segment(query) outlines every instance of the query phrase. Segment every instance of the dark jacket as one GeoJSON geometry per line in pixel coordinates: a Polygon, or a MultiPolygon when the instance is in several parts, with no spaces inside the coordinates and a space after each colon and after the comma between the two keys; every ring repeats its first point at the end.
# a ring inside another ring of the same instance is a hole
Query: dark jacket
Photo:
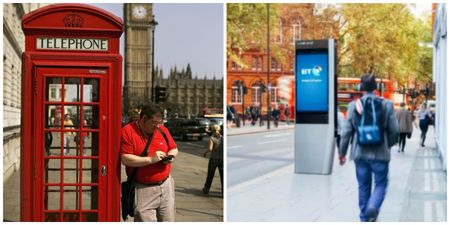
{"type": "Polygon", "coordinates": [[[412,133],[413,127],[412,122],[412,118],[411,113],[407,110],[403,108],[397,111],[396,116],[397,119],[399,124],[399,132],[402,133],[412,133]]]}
{"type": "MultiPolygon", "coordinates": [[[[382,106],[383,110],[382,115],[383,127],[379,127],[384,131],[383,143],[378,146],[364,147],[357,144],[357,138],[353,136],[357,133],[356,114],[356,104],[354,100],[348,105],[347,118],[344,125],[341,136],[341,140],[339,148],[339,155],[346,155],[351,138],[353,137],[351,152],[350,157],[351,160],[366,159],[371,159],[383,161],[390,161],[390,147],[397,143],[398,139],[399,129],[398,121],[396,119],[392,101],[382,100],[382,106]]],[[[361,101],[364,103],[367,97],[375,97],[377,96],[371,93],[367,93],[361,97],[361,101]]]]}

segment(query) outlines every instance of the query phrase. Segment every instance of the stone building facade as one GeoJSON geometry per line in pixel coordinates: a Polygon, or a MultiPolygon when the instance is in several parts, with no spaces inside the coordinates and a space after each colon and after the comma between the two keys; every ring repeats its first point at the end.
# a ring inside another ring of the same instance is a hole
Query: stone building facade
{"type": "Polygon", "coordinates": [[[447,171],[447,152],[448,140],[447,142],[449,122],[448,117],[449,113],[448,102],[448,91],[447,54],[447,11],[446,4],[440,3],[434,3],[433,8],[433,81],[436,86],[436,117],[435,136],[436,146],[439,152],[442,161],[443,169],[447,171]]]}
{"type": "Polygon", "coordinates": [[[176,67],[172,68],[169,74],[168,78],[164,78],[161,70],[156,69],[157,75],[155,78],[155,86],[166,87],[168,95],[167,101],[163,104],[169,113],[168,117],[172,117],[176,116],[181,117],[193,117],[202,116],[204,108],[218,108],[223,109],[223,79],[216,79],[215,77],[212,79],[202,78],[198,78],[198,76],[192,77],[192,73],[189,63],[186,68],[179,72],[176,67]]]}
{"type": "Polygon", "coordinates": [[[21,18],[26,14],[49,4],[35,3],[3,3],[3,63],[3,180],[6,181],[14,171],[19,170],[20,166],[20,141],[21,109],[21,85],[22,63],[22,54],[25,48],[25,37],[21,27],[21,18]]]}

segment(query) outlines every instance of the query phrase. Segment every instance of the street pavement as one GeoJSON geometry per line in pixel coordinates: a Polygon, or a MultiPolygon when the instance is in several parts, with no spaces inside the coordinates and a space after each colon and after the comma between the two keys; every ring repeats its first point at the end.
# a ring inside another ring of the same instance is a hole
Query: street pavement
{"type": "MultiPolygon", "coordinates": [[[[271,123],[271,129],[267,131],[267,125],[263,127],[254,127],[232,128],[228,129],[227,154],[227,220],[232,221],[328,221],[355,222],[359,221],[358,192],[354,163],[350,161],[340,167],[336,156],[333,165],[333,172],[331,176],[294,174],[294,126],[282,124],[277,128],[273,128],[271,123]]],[[[415,128],[412,138],[407,140],[405,153],[397,153],[398,146],[391,148],[392,159],[390,165],[389,182],[388,191],[379,216],[379,221],[416,221],[420,222],[447,221],[447,179],[434,144],[434,128],[430,126],[427,136],[426,147],[419,147],[420,130],[415,128]]]]}
{"type": "MultiPolygon", "coordinates": [[[[223,221],[223,198],[221,191],[220,177],[217,170],[215,174],[209,195],[203,194],[202,189],[206,178],[208,159],[203,157],[202,153],[206,150],[207,142],[207,138],[202,141],[182,141],[176,140],[177,145],[180,152],[173,164],[172,171],[172,175],[175,181],[176,201],[176,222],[219,222],[223,221]]],[[[3,189],[3,217],[4,221],[20,221],[20,172],[16,171],[4,184],[3,189]]],[[[122,165],[121,181],[126,181],[126,176],[122,165]]],[[[128,221],[132,221],[131,217],[128,221]]]]}

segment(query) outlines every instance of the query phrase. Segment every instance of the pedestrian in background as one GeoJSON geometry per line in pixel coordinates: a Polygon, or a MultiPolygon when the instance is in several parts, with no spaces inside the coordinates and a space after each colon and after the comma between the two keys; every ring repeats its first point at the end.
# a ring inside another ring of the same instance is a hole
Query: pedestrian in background
{"type": "Polygon", "coordinates": [[[221,182],[221,190],[223,196],[223,136],[221,135],[220,126],[216,125],[213,125],[213,134],[210,138],[207,151],[204,152],[203,156],[206,157],[208,153],[211,153],[208,165],[208,169],[206,181],[202,190],[204,194],[208,194],[212,183],[216,168],[218,168],[220,176],[221,182]]]}
{"type": "Polygon", "coordinates": [[[289,125],[290,125],[290,116],[289,105],[287,104],[286,103],[284,113],[286,121],[286,124],[289,125]]]}
{"type": "Polygon", "coordinates": [[[396,115],[399,125],[399,132],[400,130],[399,139],[399,147],[398,152],[404,152],[404,150],[406,143],[406,137],[411,138],[413,128],[412,121],[412,117],[410,112],[405,107],[405,103],[403,102],[400,104],[401,108],[397,111],[396,115]]]}
{"type": "Polygon", "coordinates": [[[251,117],[252,111],[252,110],[251,106],[247,106],[246,113],[246,119],[247,117],[250,123],[252,119],[251,117]]]}
{"type": "Polygon", "coordinates": [[[251,113],[252,123],[251,121],[252,126],[256,126],[255,125],[257,121],[258,116],[257,111],[257,110],[256,106],[252,106],[251,113]]]}
{"type": "MultiPolygon", "coordinates": [[[[69,153],[70,143],[73,138],[75,133],[73,132],[64,132],[64,147],[65,145],[64,151],[64,155],[68,155],[69,153]]],[[[65,114],[64,121],[64,129],[74,129],[74,125],[69,114],[65,114]]]]}
{"type": "Polygon", "coordinates": [[[234,106],[230,105],[228,105],[227,108],[227,127],[230,128],[231,128],[232,125],[235,121],[235,111],[234,106]]]}
{"type": "MultiPolygon", "coordinates": [[[[83,151],[83,155],[86,155],[87,143],[87,141],[89,134],[88,132],[82,130],[82,131],[78,133],[80,134],[75,136],[74,141],[76,144],[78,149],[80,146],[80,140],[81,140],[83,145],[82,146],[83,151]]],[[[83,123],[83,129],[88,129],[87,119],[86,121],[84,118],[83,123]]]]}
{"type": "Polygon", "coordinates": [[[278,106],[277,104],[273,110],[272,114],[275,126],[275,127],[279,127],[278,126],[280,115],[280,111],[278,106]]]}
{"type": "Polygon", "coordinates": [[[383,99],[376,96],[373,92],[377,87],[376,76],[367,74],[361,77],[361,89],[365,92],[361,99],[352,101],[348,106],[347,119],[342,132],[341,142],[339,148],[339,157],[340,165],[345,165],[347,150],[351,139],[355,134],[359,135],[355,138],[353,138],[350,159],[354,160],[356,169],[356,175],[358,183],[359,195],[360,221],[376,221],[382,204],[385,197],[388,181],[388,176],[390,157],[390,149],[398,140],[399,127],[396,119],[392,102],[383,99]],[[367,106],[361,104],[370,102],[377,106],[375,114],[378,119],[377,125],[381,134],[381,139],[379,144],[372,146],[362,145],[358,129],[362,126],[356,121],[365,121],[361,119],[362,115],[367,116],[364,111],[370,112],[367,106]],[[372,190],[372,179],[374,179],[375,186],[372,190]]]}
{"type": "Polygon", "coordinates": [[[422,147],[426,146],[424,144],[426,138],[427,130],[428,132],[428,127],[431,123],[432,119],[432,116],[427,107],[425,103],[423,103],[420,108],[419,112],[418,113],[419,122],[419,126],[421,130],[421,145],[422,147]]]}
{"type": "Polygon", "coordinates": [[[343,110],[344,112],[345,108],[344,106],[340,106],[339,109],[337,117],[337,121],[338,125],[337,134],[336,140],[338,148],[340,146],[340,142],[343,129],[345,121],[343,110]]]}

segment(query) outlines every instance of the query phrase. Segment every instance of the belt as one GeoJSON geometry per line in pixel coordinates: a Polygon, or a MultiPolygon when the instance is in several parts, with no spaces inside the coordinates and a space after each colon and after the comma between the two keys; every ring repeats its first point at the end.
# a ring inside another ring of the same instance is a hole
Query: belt
{"type": "Polygon", "coordinates": [[[159,186],[163,184],[170,176],[167,176],[167,177],[163,179],[164,180],[158,182],[148,183],[136,182],[142,185],[149,186],[159,186]]]}

